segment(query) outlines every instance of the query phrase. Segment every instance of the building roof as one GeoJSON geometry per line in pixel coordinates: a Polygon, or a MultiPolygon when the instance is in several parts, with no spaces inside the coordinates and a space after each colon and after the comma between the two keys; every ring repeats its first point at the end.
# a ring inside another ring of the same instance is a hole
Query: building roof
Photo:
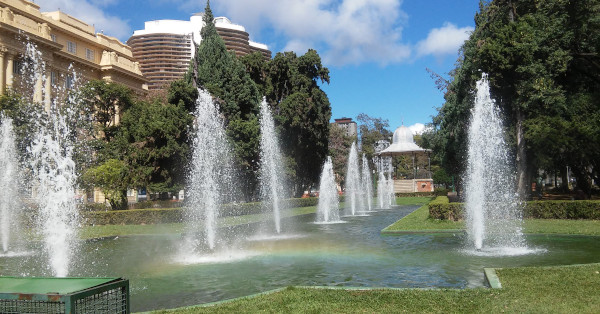
{"type": "Polygon", "coordinates": [[[424,149],[420,147],[414,142],[413,135],[409,128],[405,126],[399,126],[395,131],[393,135],[393,141],[391,145],[379,153],[379,155],[389,156],[396,155],[406,155],[416,153],[425,153],[431,150],[424,149]]]}

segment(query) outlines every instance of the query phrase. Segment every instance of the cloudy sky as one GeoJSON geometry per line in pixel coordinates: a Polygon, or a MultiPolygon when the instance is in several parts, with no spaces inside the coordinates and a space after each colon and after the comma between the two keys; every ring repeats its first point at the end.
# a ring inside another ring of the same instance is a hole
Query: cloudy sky
{"type": "MultiPolygon", "coordinates": [[[[479,0],[211,0],[211,7],[215,16],[226,16],[236,23],[244,26],[249,33],[251,40],[267,44],[273,53],[292,50],[301,55],[309,48],[316,48],[331,73],[331,83],[322,87],[328,93],[333,109],[333,118],[349,117],[354,118],[361,113],[388,119],[392,130],[404,123],[416,130],[431,121],[431,116],[436,114],[436,108],[442,106],[443,98],[426,69],[444,75],[452,69],[458,56],[458,50],[474,26],[473,18],[478,8],[479,0]]],[[[60,10],[95,26],[97,31],[116,37],[125,42],[132,34],[134,30],[143,29],[145,21],[163,19],[188,20],[193,13],[202,12],[207,2],[203,0],[36,0],[42,11],[60,10]]]]}

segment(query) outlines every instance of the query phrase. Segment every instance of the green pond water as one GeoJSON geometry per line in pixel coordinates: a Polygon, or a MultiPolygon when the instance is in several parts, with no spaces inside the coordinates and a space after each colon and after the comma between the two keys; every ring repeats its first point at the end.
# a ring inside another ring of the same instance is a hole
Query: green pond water
{"type": "MultiPolygon", "coordinates": [[[[504,256],[470,251],[464,248],[465,238],[463,234],[412,234],[382,237],[380,230],[416,209],[419,206],[401,206],[395,209],[375,212],[368,216],[342,218],[347,223],[326,225],[313,223],[314,215],[297,216],[285,219],[282,224],[282,234],[277,236],[259,235],[261,230],[273,229],[268,225],[241,226],[220,231],[229,241],[228,249],[206,254],[184,254],[180,253],[181,234],[127,236],[83,242],[77,259],[68,276],[105,277],[121,276],[130,279],[132,311],[179,307],[228,299],[292,285],[416,288],[467,288],[484,286],[483,267],[540,266],[600,262],[600,237],[528,235],[527,240],[529,250],[523,254],[504,256]]],[[[34,276],[46,273],[41,257],[34,254],[0,256],[0,271],[3,276],[27,275],[34,276]]],[[[31,244],[30,251],[36,252],[36,244],[31,244]]]]}

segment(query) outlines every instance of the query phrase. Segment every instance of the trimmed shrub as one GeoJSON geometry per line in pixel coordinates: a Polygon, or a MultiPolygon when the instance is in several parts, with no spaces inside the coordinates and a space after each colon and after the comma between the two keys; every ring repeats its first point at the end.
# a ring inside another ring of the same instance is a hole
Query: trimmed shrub
{"type": "MultiPolygon", "coordinates": [[[[120,210],[106,210],[105,204],[97,204],[102,206],[100,211],[86,211],[81,213],[82,219],[84,225],[119,225],[142,224],[176,223],[183,221],[184,209],[180,207],[178,208],[151,208],[120,210]]],[[[258,202],[252,202],[250,203],[232,203],[223,205],[219,214],[221,217],[257,214],[270,210],[270,208],[263,208],[262,203],[258,202]]],[[[318,198],[309,198],[303,199],[298,198],[284,200],[284,208],[316,206],[318,202],[318,198]]],[[[148,202],[144,202],[143,206],[165,202],[168,206],[179,205],[177,206],[185,205],[180,202],[170,201],[148,202]]]]}
{"type": "Polygon", "coordinates": [[[550,219],[583,219],[600,220],[600,201],[578,200],[555,200],[553,201],[533,201],[527,202],[524,211],[524,217],[527,218],[550,219]]]}
{"type": "Polygon", "coordinates": [[[175,209],[141,209],[119,210],[89,212],[83,213],[83,223],[87,225],[123,225],[150,224],[169,223],[182,222],[182,208],[177,208],[175,209]]]}
{"type": "Polygon", "coordinates": [[[432,201],[428,204],[429,210],[429,217],[433,219],[446,220],[458,221],[463,219],[464,215],[463,203],[450,203],[447,196],[438,196],[432,201]]]}
{"type": "Polygon", "coordinates": [[[436,196],[436,193],[434,192],[415,192],[411,193],[395,193],[395,196],[398,197],[431,197],[436,196]]]}
{"type": "MultiPolygon", "coordinates": [[[[553,201],[530,201],[523,204],[523,217],[537,219],[581,219],[600,220],[600,201],[588,201],[557,200],[553,201]]],[[[429,217],[434,219],[458,221],[464,218],[464,203],[450,203],[447,197],[440,196],[429,203],[429,217]]]]}

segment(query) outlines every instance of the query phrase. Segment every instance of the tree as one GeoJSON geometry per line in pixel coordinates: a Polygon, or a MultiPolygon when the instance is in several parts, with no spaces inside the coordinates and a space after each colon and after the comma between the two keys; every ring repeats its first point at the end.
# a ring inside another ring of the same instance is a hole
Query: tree
{"type": "Polygon", "coordinates": [[[90,168],[84,173],[84,180],[89,183],[101,189],[109,203],[112,209],[127,209],[127,197],[126,192],[129,181],[127,177],[126,167],[124,163],[117,159],[110,159],[96,167],[90,168]]]}
{"type": "Polygon", "coordinates": [[[132,91],[124,85],[113,82],[108,82],[104,80],[91,80],[82,86],[74,95],[73,100],[67,100],[78,106],[81,111],[90,115],[93,115],[97,128],[93,135],[97,137],[104,137],[106,141],[110,141],[118,128],[120,118],[123,112],[129,109],[133,102],[132,91]]]}
{"type": "MultiPolygon", "coordinates": [[[[480,10],[475,17],[476,29],[462,47],[462,56],[452,74],[452,80],[445,95],[446,102],[432,123],[440,136],[430,142],[444,150],[443,159],[451,173],[463,168],[460,161],[464,154],[465,132],[473,97],[474,82],[480,78],[482,72],[488,73],[492,95],[506,116],[515,153],[519,194],[526,195],[530,186],[529,182],[539,168],[571,165],[578,179],[589,183],[594,171],[589,170],[593,162],[577,143],[575,135],[579,125],[586,124],[586,133],[595,139],[597,124],[588,124],[586,118],[579,114],[585,111],[585,117],[594,117],[598,109],[597,91],[598,87],[598,16],[600,6],[597,0],[571,2],[558,0],[540,2],[529,0],[497,0],[480,2],[480,10]],[[572,132],[551,132],[551,126],[560,126],[572,132]],[[571,124],[578,117],[583,118],[579,123],[571,124]]],[[[581,187],[589,193],[589,184],[584,183],[581,187]]]]}
{"type": "Polygon", "coordinates": [[[362,153],[365,154],[371,168],[374,169],[373,163],[372,161],[375,154],[375,145],[378,141],[383,140],[391,142],[393,134],[389,129],[389,123],[387,119],[369,117],[367,114],[362,113],[357,116],[357,120],[359,124],[359,128],[361,147],[362,153]]]}
{"type": "Polygon", "coordinates": [[[151,102],[136,102],[124,114],[119,132],[112,146],[114,150],[108,153],[109,156],[116,153],[125,163],[131,187],[146,187],[153,192],[175,192],[182,188],[185,181],[186,169],[190,148],[188,144],[188,127],[192,122],[192,117],[188,113],[182,103],[176,105],[172,104],[163,104],[158,101],[151,102]]]}
{"type": "Polygon", "coordinates": [[[190,69],[183,80],[193,82],[196,86],[204,88],[215,98],[219,105],[219,109],[225,120],[228,136],[234,148],[236,168],[247,188],[244,192],[247,198],[251,198],[255,194],[253,189],[256,185],[256,171],[258,167],[258,143],[259,126],[257,117],[258,111],[258,105],[261,98],[258,88],[246,71],[246,66],[237,58],[233,52],[228,52],[222,39],[218,34],[213,22],[213,17],[208,0],[203,19],[205,26],[201,29],[202,40],[191,63],[190,69]]]}

